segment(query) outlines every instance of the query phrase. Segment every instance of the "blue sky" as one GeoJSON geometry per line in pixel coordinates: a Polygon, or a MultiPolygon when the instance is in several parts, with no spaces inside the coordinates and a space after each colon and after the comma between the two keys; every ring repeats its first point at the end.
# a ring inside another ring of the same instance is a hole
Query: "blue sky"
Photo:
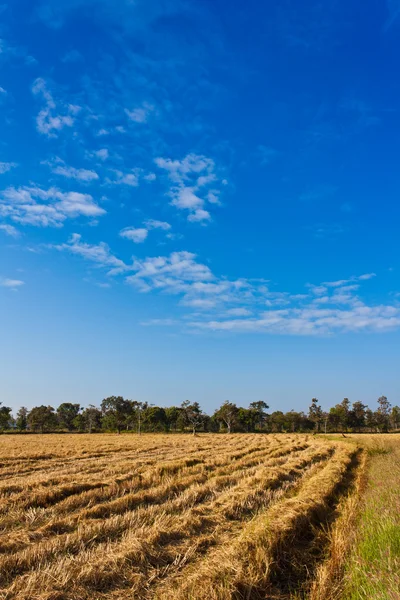
{"type": "Polygon", "coordinates": [[[197,399],[209,412],[226,399],[244,404],[264,398],[274,410],[306,409],[314,395],[325,407],[346,397],[371,403],[382,393],[398,404],[400,385],[397,378],[400,335],[400,285],[398,265],[400,107],[400,3],[396,0],[362,3],[350,0],[231,3],[226,0],[17,0],[0,6],[0,400],[11,407],[68,401],[97,404],[110,393],[166,405],[197,399]]]}

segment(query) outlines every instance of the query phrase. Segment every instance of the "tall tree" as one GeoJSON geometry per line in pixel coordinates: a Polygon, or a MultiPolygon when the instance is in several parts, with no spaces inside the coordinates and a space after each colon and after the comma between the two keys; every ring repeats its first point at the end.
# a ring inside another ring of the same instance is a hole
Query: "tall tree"
{"type": "Polygon", "coordinates": [[[37,407],[32,408],[27,417],[28,423],[31,429],[35,431],[40,431],[42,434],[45,431],[49,431],[57,427],[57,420],[56,416],[54,412],[54,407],[42,405],[37,407]]]}
{"type": "Polygon", "coordinates": [[[266,420],[267,416],[266,410],[270,407],[268,405],[265,401],[259,400],[261,401],[250,402],[249,408],[254,411],[256,421],[258,425],[259,430],[262,430],[266,420]]]}
{"type": "Polygon", "coordinates": [[[137,426],[137,432],[140,436],[142,429],[142,425],[144,413],[148,408],[148,402],[141,402],[133,400],[129,402],[131,403],[132,411],[130,419],[133,424],[137,426]]]}
{"type": "Polygon", "coordinates": [[[100,429],[101,427],[102,412],[98,408],[93,405],[89,405],[86,409],[84,409],[80,416],[82,417],[84,427],[90,435],[94,429],[100,429]]]}
{"type": "Polygon", "coordinates": [[[321,424],[323,420],[323,412],[321,407],[317,398],[313,398],[311,402],[311,404],[309,408],[309,418],[315,425],[316,431],[319,432],[320,430],[321,424]]]}
{"type": "Polygon", "coordinates": [[[237,422],[238,416],[238,408],[235,403],[230,403],[227,399],[222,405],[215,413],[214,416],[219,422],[224,424],[227,428],[227,432],[231,433],[233,428],[237,422]]]}
{"type": "Polygon", "coordinates": [[[147,430],[154,431],[165,431],[167,426],[167,420],[164,408],[156,406],[147,406],[143,411],[143,424],[147,430]]]}
{"type": "Polygon", "coordinates": [[[2,406],[2,403],[0,401],[0,430],[4,430],[9,428],[10,427],[11,417],[11,411],[12,409],[10,407],[2,406]]]}
{"type": "Polygon", "coordinates": [[[192,429],[193,435],[195,435],[197,430],[199,429],[203,422],[204,418],[204,414],[198,402],[191,403],[187,400],[181,403],[181,407],[184,417],[186,424],[190,425],[192,429]]]}
{"type": "Polygon", "coordinates": [[[80,404],[66,403],[62,403],[57,409],[57,417],[60,428],[65,429],[69,431],[73,431],[75,427],[74,422],[80,411],[80,404]]]}
{"type": "Polygon", "coordinates": [[[182,420],[182,408],[176,406],[166,407],[165,410],[167,421],[168,429],[171,430],[171,429],[175,431],[178,429],[178,425],[182,420]]]}
{"type": "Polygon", "coordinates": [[[26,407],[22,407],[18,410],[16,418],[16,426],[19,431],[24,431],[27,429],[28,421],[27,417],[28,415],[28,410],[26,407]]]}
{"type": "Polygon", "coordinates": [[[391,423],[391,427],[396,430],[399,428],[400,424],[400,407],[398,406],[394,406],[391,411],[390,419],[391,423]]]}
{"type": "Polygon", "coordinates": [[[127,422],[132,413],[132,407],[130,401],[125,399],[121,396],[112,396],[102,400],[101,407],[104,416],[103,419],[103,425],[108,429],[116,429],[119,435],[123,427],[126,427],[127,422]]]}
{"type": "Polygon", "coordinates": [[[386,396],[382,396],[378,398],[378,408],[376,412],[376,420],[379,428],[384,431],[388,431],[390,424],[390,419],[391,405],[386,396]]]}
{"type": "Polygon", "coordinates": [[[365,426],[366,416],[366,407],[361,401],[353,402],[352,408],[349,415],[350,423],[351,427],[359,431],[365,426]]]}

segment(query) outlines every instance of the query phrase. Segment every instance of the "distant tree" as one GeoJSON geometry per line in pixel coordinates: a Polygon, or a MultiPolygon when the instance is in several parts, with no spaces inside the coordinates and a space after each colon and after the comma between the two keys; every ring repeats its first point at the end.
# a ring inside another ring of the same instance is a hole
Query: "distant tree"
{"type": "Polygon", "coordinates": [[[250,432],[254,432],[258,422],[258,416],[256,411],[250,408],[239,407],[237,415],[237,425],[240,431],[250,432]]]}
{"type": "Polygon", "coordinates": [[[54,412],[54,407],[42,405],[37,407],[32,408],[27,417],[28,423],[30,428],[35,431],[40,431],[42,434],[45,431],[49,431],[56,428],[57,424],[57,420],[56,416],[54,412]]]}
{"type": "Polygon", "coordinates": [[[239,410],[236,404],[225,401],[220,408],[216,411],[214,415],[217,420],[225,425],[229,434],[231,433],[233,428],[237,422],[238,418],[238,414],[239,410]]]}
{"type": "Polygon", "coordinates": [[[27,429],[28,421],[27,416],[28,418],[28,410],[26,407],[22,407],[18,410],[16,418],[16,426],[19,431],[24,431],[27,429]]]}
{"type": "Polygon", "coordinates": [[[358,431],[365,427],[366,421],[366,406],[361,401],[353,402],[352,408],[350,412],[349,417],[350,426],[354,429],[358,431]]]}
{"type": "Polygon", "coordinates": [[[123,428],[125,428],[128,420],[132,413],[132,407],[130,401],[125,399],[121,396],[113,396],[103,399],[101,406],[101,408],[103,415],[102,425],[107,429],[116,429],[119,435],[123,428]]]}
{"type": "Polygon", "coordinates": [[[176,431],[178,429],[178,425],[182,420],[182,408],[176,406],[166,407],[165,411],[167,422],[168,429],[176,431]]]}
{"type": "Polygon", "coordinates": [[[140,436],[142,430],[142,426],[143,418],[145,412],[148,408],[148,403],[132,400],[130,401],[132,409],[131,414],[129,420],[132,424],[132,425],[137,427],[137,432],[140,436]]]}
{"type": "Polygon", "coordinates": [[[66,403],[62,403],[57,409],[57,418],[60,428],[65,429],[72,432],[75,428],[74,422],[80,411],[80,404],[66,403]]]}
{"type": "Polygon", "coordinates": [[[334,430],[347,431],[350,424],[350,403],[348,398],[344,398],[344,400],[330,409],[328,417],[328,423],[332,426],[334,430]]]}
{"type": "Polygon", "coordinates": [[[314,423],[316,431],[319,432],[320,430],[321,424],[323,420],[323,412],[321,407],[317,398],[313,398],[311,404],[309,408],[309,419],[314,423]]]}
{"type": "Polygon", "coordinates": [[[285,430],[286,428],[286,424],[287,422],[285,414],[281,411],[275,411],[270,415],[269,420],[272,432],[281,432],[285,430]]]}
{"type": "Polygon", "coordinates": [[[376,412],[376,419],[379,429],[384,431],[388,431],[390,425],[390,421],[391,405],[386,396],[382,396],[378,398],[378,408],[376,412]]]}
{"type": "Polygon", "coordinates": [[[191,403],[187,400],[181,403],[181,409],[184,417],[185,423],[191,427],[193,435],[195,435],[197,430],[200,428],[203,423],[205,416],[198,402],[191,403]]]}
{"type": "Polygon", "coordinates": [[[260,401],[250,402],[249,408],[254,412],[254,416],[260,431],[262,430],[266,421],[267,415],[266,411],[269,407],[267,403],[261,400],[260,401]]]}
{"type": "Polygon", "coordinates": [[[11,411],[12,409],[10,407],[2,406],[2,403],[0,401],[0,430],[4,430],[9,428],[12,417],[11,416],[11,411]]]}
{"type": "Polygon", "coordinates": [[[390,417],[391,425],[392,428],[396,430],[400,427],[400,407],[395,405],[392,409],[390,417]]]}
{"type": "Polygon", "coordinates": [[[378,425],[376,417],[376,413],[374,413],[371,409],[367,408],[365,414],[365,423],[367,428],[372,429],[377,429],[378,425]]]}
{"type": "Polygon", "coordinates": [[[149,406],[143,410],[143,425],[147,431],[166,431],[167,427],[167,421],[164,407],[154,406],[149,406]]]}
{"type": "Polygon", "coordinates": [[[93,405],[89,405],[81,414],[77,416],[77,418],[81,417],[83,423],[83,427],[90,435],[94,429],[100,429],[102,422],[102,411],[93,405]]]}
{"type": "Polygon", "coordinates": [[[293,432],[299,431],[302,427],[303,421],[304,423],[304,414],[302,413],[297,412],[292,409],[292,410],[285,414],[286,427],[287,429],[293,432]]]}

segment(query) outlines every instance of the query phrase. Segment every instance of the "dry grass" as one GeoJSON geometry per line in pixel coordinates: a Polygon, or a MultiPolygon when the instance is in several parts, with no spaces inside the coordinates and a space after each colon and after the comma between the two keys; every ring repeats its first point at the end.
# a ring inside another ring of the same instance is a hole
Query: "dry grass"
{"type": "Polygon", "coordinates": [[[270,598],[289,598],[306,591],[322,557],[321,535],[335,517],[338,503],[350,484],[357,462],[357,448],[344,443],[299,435],[201,435],[196,437],[180,435],[104,435],[3,436],[0,441],[0,597],[4,600],[151,600],[214,600],[270,598]]]}
{"type": "Polygon", "coordinates": [[[399,600],[400,596],[400,435],[349,435],[346,442],[363,447],[365,451],[362,458],[356,481],[355,492],[343,498],[340,505],[340,514],[334,526],[327,534],[327,541],[325,545],[326,559],[319,567],[312,587],[311,600],[399,600]]]}

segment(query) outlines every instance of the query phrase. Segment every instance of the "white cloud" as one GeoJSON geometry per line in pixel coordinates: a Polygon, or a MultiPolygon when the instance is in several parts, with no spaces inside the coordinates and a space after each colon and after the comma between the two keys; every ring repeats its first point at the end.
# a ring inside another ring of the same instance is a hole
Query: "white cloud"
{"type": "Polygon", "coordinates": [[[136,169],[130,172],[126,173],[116,169],[112,169],[112,171],[115,175],[115,179],[107,178],[106,182],[110,184],[117,185],[127,185],[133,187],[139,186],[139,178],[140,170],[136,169]]]}
{"type": "Polygon", "coordinates": [[[0,224],[0,230],[5,232],[8,235],[12,237],[17,238],[20,236],[20,232],[13,226],[8,224],[0,224]]]}
{"type": "Polygon", "coordinates": [[[22,224],[27,224],[44,227],[61,227],[66,219],[82,217],[93,218],[103,215],[106,211],[97,204],[91,195],[74,192],[62,192],[57,188],[53,187],[46,190],[38,187],[24,187],[18,188],[10,187],[0,193],[0,215],[22,224]]]}
{"type": "Polygon", "coordinates": [[[192,222],[200,222],[207,221],[211,220],[211,216],[209,212],[203,209],[196,209],[195,211],[188,216],[188,220],[192,222]]]}
{"type": "Polygon", "coordinates": [[[0,174],[3,174],[18,166],[16,163],[10,162],[0,162],[0,174]]]}
{"type": "Polygon", "coordinates": [[[129,119],[137,123],[146,123],[150,115],[154,112],[155,108],[153,105],[143,101],[142,105],[131,110],[125,108],[125,112],[129,119]]]}
{"type": "Polygon", "coordinates": [[[4,278],[5,279],[0,279],[0,286],[7,288],[11,290],[15,291],[20,287],[25,284],[25,282],[20,280],[4,278]]]}
{"type": "Polygon", "coordinates": [[[75,121],[75,117],[80,110],[80,107],[72,104],[60,104],[60,109],[58,109],[57,105],[53,98],[52,94],[48,91],[46,83],[43,78],[37,78],[33,85],[32,90],[35,96],[39,96],[43,99],[45,106],[38,114],[36,120],[37,130],[48,137],[57,137],[57,132],[61,131],[64,127],[72,127],[75,121]],[[62,113],[57,111],[61,109],[62,113]]]}
{"type": "Polygon", "coordinates": [[[213,160],[203,155],[189,154],[182,160],[175,160],[168,158],[159,157],[155,159],[156,165],[161,169],[167,172],[171,184],[168,194],[171,199],[171,204],[180,210],[185,210],[189,212],[188,220],[194,222],[205,222],[211,220],[211,215],[205,208],[207,203],[215,205],[221,204],[219,197],[220,191],[214,186],[218,180],[215,170],[215,164],[213,160]],[[209,189],[210,184],[214,187],[209,189]]]}
{"type": "Polygon", "coordinates": [[[103,161],[107,160],[109,157],[109,153],[108,149],[104,148],[98,150],[93,152],[93,155],[97,157],[99,159],[103,161]]]}
{"type": "Polygon", "coordinates": [[[152,290],[162,290],[171,293],[178,293],[187,292],[190,286],[194,282],[199,282],[208,281],[213,279],[213,275],[208,267],[196,261],[196,255],[185,251],[171,253],[168,257],[163,256],[134,261],[133,268],[135,274],[127,277],[127,282],[135,286],[141,291],[146,292],[152,290]]]}
{"type": "Polygon", "coordinates": [[[166,231],[171,229],[171,225],[167,222],[151,219],[145,220],[145,224],[148,229],[161,229],[166,231]]]}
{"type": "Polygon", "coordinates": [[[246,319],[202,321],[192,322],[192,328],[219,331],[252,332],[260,332],[274,334],[299,335],[326,335],[341,332],[378,332],[389,331],[400,327],[400,311],[399,307],[381,305],[373,307],[363,305],[346,310],[336,309],[312,309],[308,308],[284,310],[274,310],[265,313],[258,318],[246,319]]]}
{"type": "Polygon", "coordinates": [[[166,231],[171,230],[171,225],[167,222],[151,219],[149,219],[144,222],[145,227],[136,228],[132,227],[127,227],[120,231],[120,237],[131,240],[135,243],[143,243],[147,239],[149,230],[160,229],[166,231]]]}
{"type": "Polygon", "coordinates": [[[52,161],[43,161],[42,164],[48,165],[53,173],[67,178],[85,182],[90,182],[98,179],[99,178],[98,174],[94,171],[85,169],[80,169],[69,166],[61,159],[57,157],[52,161]]]}
{"type": "Polygon", "coordinates": [[[149,173],[143,177],[145,180],[151,182],[151,181],[155,181],[157,177],[156,177],[155,173],[149,173]]]}
{"type": "Polygon", "coordinates": [[[243,317],[252,315],[251,311],[245,308],[235,308],[227,310],[226,313],[228,316],[235,317],[243,317]]]}
{"type": "Polygon", "coordinates": [[[120,237],[133,241],[135,243],[143,243],[146,239],[148,235],[148,230],[144,228],[136,228],[128,227],[120,231],[120,237]]]}
{"type": "Polygon", "coordinates": [[[68,242],[63,244],[50,246],[60,251],[65,251],[80,256],[88,261],[96,263],[100,267],[111,268],[108,273],[110,275],[116,275],[131,270],[124,262],[113,255],[110,250],[108,245],[102,242],[96,245],[91,245],[81,241],[81,235],[74,233],[68,242]]]}

